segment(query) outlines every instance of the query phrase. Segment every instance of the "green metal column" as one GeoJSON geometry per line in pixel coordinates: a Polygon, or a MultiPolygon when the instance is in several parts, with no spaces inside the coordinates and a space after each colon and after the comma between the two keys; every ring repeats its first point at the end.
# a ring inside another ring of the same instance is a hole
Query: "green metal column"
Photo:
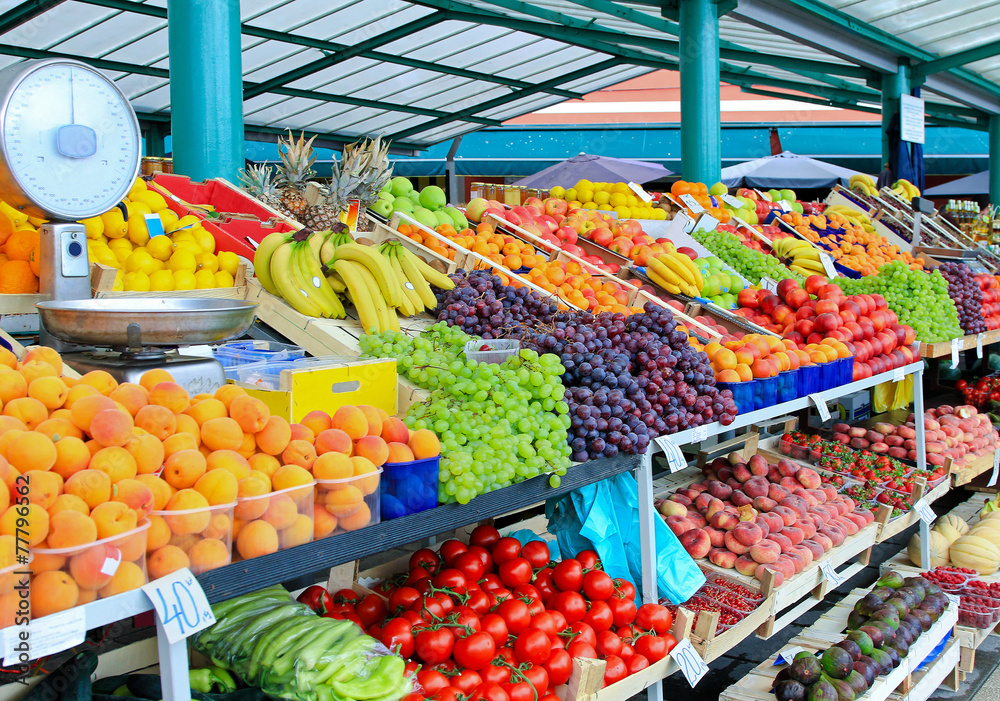
{"type": "Polygon", "coordinates": [[[996,114],[991,114],[989,118],[989,186],[990,203],[994,205],[1000,204],[1000,115],[996,114]]]}
{"type": "Polygon", "coordinates": [[[712,0],[679,0],[679,64],[681,83],[681,120],[682,176],[685,180],[703,182],[710,186],[719,180],[721,164],[721,130],[719,28],[716,2],[712,0]]]}
{"type": "Polygon", "coordinates": [[[881,135],[882,157],[883,164],[890,161],[888,132],[889,124],[894,113],[898,112],[900,107],[900,95],[909,93],[910,89],[909,80],[909,65],[900,65],[897,72],[893,74],[887,74],[882,77],[882,97],[881,101],[882,111],[882,131],[881,135]]]}
{"type": "Polygon", "coordinates": [[[241,46],[241,21],[239,0],[168,0],[168,35],[169,40],[171,117],[174,171],[198,181],[213,177],[235,179],[244,162],[244,148],[241,46]]]}

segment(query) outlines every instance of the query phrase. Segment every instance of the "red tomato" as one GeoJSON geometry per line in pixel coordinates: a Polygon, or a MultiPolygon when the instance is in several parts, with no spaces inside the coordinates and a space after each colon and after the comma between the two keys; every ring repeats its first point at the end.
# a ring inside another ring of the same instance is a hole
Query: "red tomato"
{"type": "Polygon", "coordinates": [[[574,641],[568,646],[566,651],[574,658],[583,657],[593,659],[597,659],[597,654],[595,649],[591,645],[578,641],[574,641]]]}
{"type": "Polygon", "coordinates": [[[529,627],[518,635],[514,645],[515,654],[519,662],[528,662],[534,665],[541,665],[547,660],[551,653],[551,642],[548,635],[536,628],[529,627]]]}
{"type": "Polygon", "coordinates": [[[576,559],[581,563],[583,569],[588,570],[594,569],[599,563],[599,558],[596,552],[590,549],[581,551],[576,555],[576,559]]]}
{"type": "Polygon", "coordinates": [[[550,684],[548,674],[543,665],[533,665],[522,671],[527,682],[532,686],[539,696],[543,695],[548,689],[550,684]]]}
{"type": "Polygon", "coordinates": [[[522,557],[517,557],[501,562],[498,569],[498,573],[502,581],[508,588],[513,589],[520,585],[528,584],[531,580],[533,572],[532,567],[528,560],[522,557]]]}
{"type": "Polygon", "coordinates": [[[599,600],[590,602],[588,611],[583,620],[591,626],[596,632],[609,630],[612,626],[614,622],[613,614],[609,605],[604,601],[599,600]]]}
{"type": "Polygon", "coordinates": [[[433,584],[432,575],[425,570],[416,570],[407,580],[407,584],[422,594],[429,593],[433,584]]]}
{"type": "Polygon", "coordinates": [[[521,556],[528,560],[534,569],[542,568],[547,566],[551,560],[551,554],[548,545],[541,541],[530,541],[523,546],[521,550],[521,556]]]}
{"type": "Polygon", "coordinates": [[[667,633],[660,636],[662,638],[666,641],[666,648],[668,653],[676,646],[677,642],[676,638],[670,633],[667,633]]]}
{"type": "Polygon", "coordinates": [[[662,637],[654,635],[641,635],[635,642],[633,646],[636,653],[645,657],[652,663],[654,663],[664,658],[668,652],[667,644],[667,640],[662,637]]]}
{"type": "Polygon", "coordinates": [[[551,689],[541,696],[540,701],[560,701],[558,696],[553,693],[551,689]]]}
{"type": "Polygon", "coordinates": [[[626,677],[629,673],[625,663],[621,658],[615,655],[610,655],[605,658],[606,668],[604,679],[604,685],[609,686],[617,682],[626,677]]]}
{"type": "Polygon", "coordinates": [[[456,556],[468,550],[466,544],[459,540],[455,539],[449,539],[443,543],[440,549],[441,556],[448,567],[451,567],[456,556]]]}
{"type": "Polygon", "coordinates": [[[432,669],[422,669],[417,672],[417,680],[423,688],[426,695],[432,695],[441,689],[452,685],[449,678],[440,672],[432,669]]]}
{"type": "Polygon", "coordinates": [[[517,635],[527,628],[530,624],[531,615],[527,605],[522,601],[515,599],[511,599],[501,602],[495,612],[502,617],[506,623],[510,633],[517,635]]]}
{"type": "Polygon", "coordinates": [[[571,657],[567,651],[562,649],[558,650],[553,650],[549,658],[544,665],[549,675],[549,684],[554,687],[564,684],[568,681],[571,674],[573,665],[571,657]]]}
{"type": "Polygon", "coordinates": [[[629,581],[621,579],[614,579],[613,581],[615,585],[615,595],[616,597],[634,600],[636,595],[636,590],[634,585],[629,581]]]}
{"type": "Polygon", "coordinates": [[[648,659],[642,655],[634,654],[628,658],[626,663],[629,674],[634,674],[639,671],[648,667],[649,663],[648,659]]]}
{"type": "Polygon", "coordinates": [[[489,611],[490,606],[489,602],[489,598],[486,592],[478,589],[468,591],[468,597],[466,603],[467,606],[481,616],[489,611]]]}
{"type": "Polygon", "coordinates": [[[632,624],[635,619],[637,611],[633,598],[619,598],[614,596],[607,601],[612,613],[614,625],[620,627],[632,624]]]}
{"type": "Polygon", "coordinates": [[[512,666],[517,664],[516,657],[512,648],[505,646],[503,647],[498,647],[496,658],[499,658],[503,661],[512,666]]]}
{"type": "Polygon", "coordinates": [[[368,594],[356,606],[356,613],[363,623],[368,627],[376,623],[380,623],[385,619],[388,610],[385,600],[381,597],[375,594],[368,594]]]}
{"type": "Polygon", "coordinates": [[[533,616],[531,622],[531,627],[536,628],[542,631],[551,638],[555,638],[559,630],[556,624],[556,619],[551,612],[543,611],[543,612],[533,616]]]}
{"type": "Polygon", "coordinates": [[[350,589],[345,588],[337,591],[332,596],[334,603],[345,604],[353,604],[359,601],[362,597],[357,593],[350,589]]]}
{"type": "Polygon", "coordinates": [[[611,577],[601,570],[591,570],[584,575],[583,584],[583,592],[586,597],[593,601],[610,599],[614,592],[614,585],[611,577]]]}
{"type": "Polygon", "coordinates": [[[420,616],[418,612],[410,610],[404,612],[398,617],[406,620],[412,625],[427,623],[420,616]]]}
{"type": "Polygon", "coordinates": [[[480,581],[478,582],[482,590],[487,592],[491,592],[503,587],[503,583],[497,575],[492,573],[486,573],[480,581]]]}
{"type": "Polygon", "coordinates": [[[485,564],[479,556],[475,553],[469,551],[457,555],[453,563],[455,569],[463,574],[467,581],[477,582],[485,575],[485,564]]]}
{"type": "Polygon", "coordinates": [[[366,631],[369,636],[378,640],[381,636],[382,626],[377,624],[368,627],[366,631]]]}
{"type": "Polygon", "coordinates": [[[419,569],[422,569],[432,574],[437,572],[440,566],[441,560],[440,556],[435,552],[427,548],[422,548],[413,553],[409,560],[409,570],[412,572],[419,569]]]}
{"type": "Polygon", "coordinates": [[[563,591],[554,596],[550,603],[550,608],[560,612],[565,618],[568,623],[572,624],[583,619],[586,614],[586,604],[583,598],[578,592],[572,591],[563,591]]]}
{"type": "Polygon", "coordinates": [[[582,621],[571,624],[570,631],[574,634],[573,641],[580,641],[592,646],[596,646],[597,641],[596,632],[588,623],[582,621]]]}
{"type": "Polygon", "coordinates": [[[451,686],[447,686],[434,694],[429,698],[433,701],[458,701],[458,690],[451,686]]]}
{"type": "Polygon", "coordinates": [[[568,624],[564,616],[561,612],[554,610],[547,612],[554,618],[556,626],[557,631],[561,631],[568,627],[568,624]]]}
{"type": "Polygon", "coordinates": [[[510,668],[504,666],[491,664],[479,671],[484,681],[496,684],[507,684],[510,679],[510,668]]]}
{"type": "Polygon", "coordinates": [[[390,611],[396,612],[410,608],[414,602],[420,599],[421,595],[417,590],[411,587],[399,587],[391,592],[388,597],[388,607],[390,611]]]}
{"type": "Polygon", "coordinates": [[[669,610],[664,606],[657,604],[643,604],[637,611],[635,619],[635,624],[642,629],[655,631],[658,635],[669,632],[672,622],[672,616],[669,610]]]}
{"type": "Polygon", "coordinates": [[[476,554],[484,564],[484,571],[488,573],[493,571],[494,565],[490,551],[483,547],[475,545],[470,545],[467,552],[476,554]]]}
{"type": "Polygon", "coordinates": [[[318,585],[314,585],[305,589],[296,599],[299,603],[303,603],[313,611],[322,616],[332,608],[334,602],[332,597],[328,591],[322,586],[318,585]]]}
{"type": "Polygon", "coordinates": [[[499,531],[491,525],[483,524],[476,527],[470,535],[469,540],[470,545],[483,547],[490,550],[496,542],[500,539],[499,531]]]}
{"type": "Polygon", "coordinates": [[[522,584],[517,586],[513,589],[512,593],[515,598],[529,598],[535,600],[541,601],[542,598],[540,593],[536,587],[531,584],[522,584]]]}
{"type": "Polygon", "coordinates": [[[627,661],[633,656],[635,655],[634,649],[627,643],[623,642],[622,649],[618,655],[627,661]]]}
{"type": "Polygon", "coordinates": [[[478,671],[490,664],[493,659],[496,649],[496,643],[489,633],[483,632],[476,632],[455,642],[453,652],[454,659],[459,667],[478,671]]]}
{"type": "Polygon", "coordinates": [[[553,574],[553,581],[557,588],[563,592],[568,591],[578,592],[582,588],[583,574],[583,569],[581,563],[575,559],[568,559],[562,561],[555,566],[553,574]]]}
{"type": "Polygon", "coordinates": [[[480,619],[481,630],[489,634],[494,640],[496,645],[499,646],[506,644],[509,633],[506,622],[501,616],[494,613],[488,613],[480,619]]]}
{"type": "Polygon", "coordinates": [[[553,580],[553,568],[547,567],[540,570],[535,576],[533,584],[539,592],[544,601],[548,599],[559,591],[555,586],[553,580]]]}
{"type": "Polygon", "coordinates": [[[461,637],[481,630],[481,622],[480,617],[477,613],[467,606],[458,606],[452,613],[458,626],[462,626],[470,630],[464,630],[461,628],[454,629],[456,636],[461,637]]]}
{"type": "Polygon", "coordinates": [[[620,637],[610,630],[607,630],[597,633],[597,643],[595,648],[599,655],[603,656],[612,655],[620,655],[623,645],[620,637]]]}
{"type": "Polygon", "coordinates": [[[564,649],[566,648],[566,641],[561,637],[557,635],[557,636],[551,638],[551,644],[553,650],[564,649]]]}
{"type": "Polygon", "coordinates": [[[418,693],[411,693],[402,697],[399,701],[425,701],[425,697],[418,693]]]}
{"type": "Polygon", "coordinates": [[[434,576],[432,581],[434,586],[438,588],[451,588],[453,589],[466,586],[467,582],[467,578],[459,569],[450,568],[442,570],[434,576]]]}
{"type": "Polygon", "coordinates": [[[450,609],[446,609],[445,600],[447,600],[449,605],[453,608],[453,603],[450,598],[432,595],[425,595],[412,605],[413,609],[419,613],[424,620],[431,621],[441,619],[450,609]]]}
{"type": "Polygon", "coordinates": [[[458,689],[465,695],[469,694],[478,686],[484,682],[478,672],[467,669],[451,678],[451,685],[458,689]]]}
{"type": "Polygon", "coordinates": [[[411,623],[402,618],[396,618],[386,623],[382,630],[380,641],[387,647],[391,649],[395,646],[399,645],[399,654],[406,659],[413,656],[415,649],[415,643],[411,623]]]}
{"type": "Polygon", "coordinates": [[[536,701],[536,697],[535,690],[526,682],[511,683],[502,686],[509,696],[510,701],[536,701]]]}
{"type": "Polygon", "coordinates": [[[503,537],[498,540],[492,548],[491,553],[494,564],[498,566],[503,562],[519,556],[521,549],[521,543],[517,539],[510,537],[503,537]]]}
{"type": "Polygon", "coordinates": [[[474,689],[468,701],[509,701],[509,696],[498,683],[491,682],[484,680],[485,681],[474,689]]]}
{"type": "Polygon", "coordinates": [[[425,629],[418,632],[415,638],[415,651],[417,656],[430,666],[442,663],[450,658],[455,644],[455,638],[451,631],[445,627],[435,630],[429,630],[425,629]]]}

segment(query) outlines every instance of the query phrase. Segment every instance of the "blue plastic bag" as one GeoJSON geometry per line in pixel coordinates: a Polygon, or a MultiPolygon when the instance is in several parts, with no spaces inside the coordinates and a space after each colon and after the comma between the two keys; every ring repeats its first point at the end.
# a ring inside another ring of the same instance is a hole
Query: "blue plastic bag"
{"type": "MultiPolygon", "coordinates": [[[[547,503],[545,512],[549,518],[549,531],[556,535],[561,553],[575,553],[585,549],[593,549],[601,559],[604,569],[611,577],[625,579],[636,585],[637,591],[641,589],[642,564],[638,503],[638,486],[632,474],[624,473],[573,491],[547,503]]],[[[658,516],[653,522],[657,548],[656,567],[659,596],[675,603],[687,601],[705,582],[704,574],[680,544],[673,533],[658,516]]]]}

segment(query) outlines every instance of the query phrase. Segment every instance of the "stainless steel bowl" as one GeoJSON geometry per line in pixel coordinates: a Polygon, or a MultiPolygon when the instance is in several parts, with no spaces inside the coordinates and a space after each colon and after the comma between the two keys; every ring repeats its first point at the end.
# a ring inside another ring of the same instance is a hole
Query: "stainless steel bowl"
{"type": "Polygon", "coordinates": [[[219,299],[155,298],[105,299],[46,301],[36,303],[42,324],[55,337],[67,342],[102,347],[126,347],[129,341],[127,330],[130,324],[137,324],[141,332],[141,346],[181,346],[222,342],[241,336],[253,323],[257,304],[241,300],[219,299]]]}

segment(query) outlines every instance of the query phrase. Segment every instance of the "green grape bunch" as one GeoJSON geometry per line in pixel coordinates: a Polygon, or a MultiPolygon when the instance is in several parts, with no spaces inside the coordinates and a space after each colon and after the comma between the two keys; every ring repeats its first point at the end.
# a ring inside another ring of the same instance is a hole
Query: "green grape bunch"
{"type": "Polygon", "coordinates": [[[719,258],[753,284],[758,285],[762,277],[767,277],[777,281],[790,278],[802,284],[805,278],[790,270],[775,257],[745,246],[738,237],[729,232],[717,230],[707,231],[701,230],[692,232],[691,236],[719,258]]]}

